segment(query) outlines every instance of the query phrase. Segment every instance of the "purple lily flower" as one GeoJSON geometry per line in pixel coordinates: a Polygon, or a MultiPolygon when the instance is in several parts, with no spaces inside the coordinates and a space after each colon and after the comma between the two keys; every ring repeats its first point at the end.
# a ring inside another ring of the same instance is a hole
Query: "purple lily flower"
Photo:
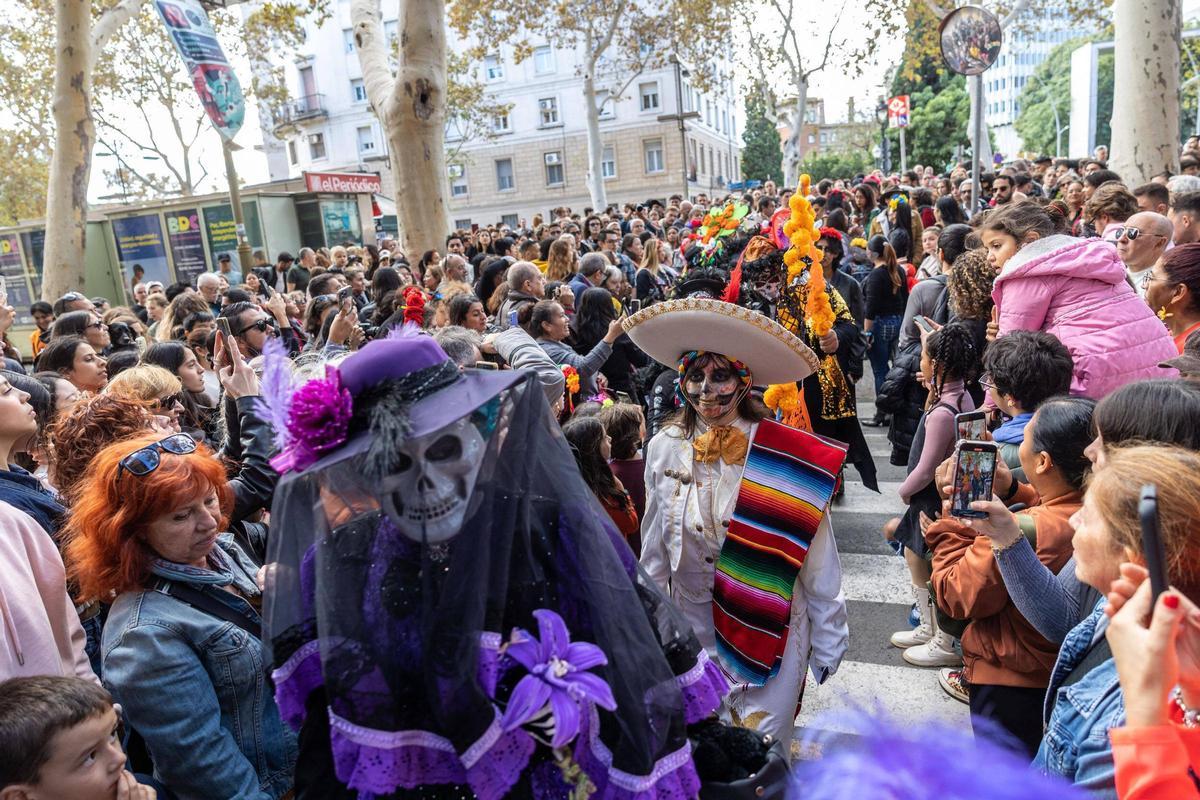
{"type": "Polygon", "coordinates": [[[500,723],[504,731],[511,731],[538,717],[548,703],[553,713],[555,722],[552,746],[556,748],[564,747],[579,734],[586,702],[611,711],[617,707],[613,692],[605,680],[585,670],[607,664],[607,657],[598,646],[585,642],[570,642],[568,629],[560,615],[548,609],[539,609],[533,612],[539,626],[540,641],[523,629],[514,630],[513,638],[504,651],[528,670],[529,674],[518,681],[500,723]]]}

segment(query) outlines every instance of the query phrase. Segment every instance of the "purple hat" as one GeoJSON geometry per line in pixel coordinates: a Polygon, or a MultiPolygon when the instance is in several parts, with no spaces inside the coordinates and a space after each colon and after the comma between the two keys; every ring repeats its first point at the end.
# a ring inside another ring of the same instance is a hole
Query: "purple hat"
{"type": "Polygon", "coordinates": [[[405,379],[414,374],[441,367],[451,360],[431,336],[408,333],[402,333],[396,337],[373,340],[341,363],[338,368],[343,385],[355,398],[364,390],[385,380],[405,379]]]}

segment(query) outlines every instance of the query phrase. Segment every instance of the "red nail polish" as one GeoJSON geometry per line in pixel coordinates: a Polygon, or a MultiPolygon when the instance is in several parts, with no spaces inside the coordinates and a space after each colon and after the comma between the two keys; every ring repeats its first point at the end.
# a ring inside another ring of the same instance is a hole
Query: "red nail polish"
{"type": "Polygon", "coordinates": [[[1168,595],[1164,597],[1163,602],[1166,607],[1173,610],[1178,608],[1179,604],[1179,597],[1176,595],[1168,595]]]}

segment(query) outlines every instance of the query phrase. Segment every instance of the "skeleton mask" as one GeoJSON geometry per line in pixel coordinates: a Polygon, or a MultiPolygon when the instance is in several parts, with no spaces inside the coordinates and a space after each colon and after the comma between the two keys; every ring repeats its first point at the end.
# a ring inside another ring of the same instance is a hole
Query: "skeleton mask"
{"type": "Polygon", "coordinates": [[[685,399],[694,408],[701,420],[710,425],[728,424],[736,415],[737,407],[745,393],[745,388],[729,360],[723,355],[705,353],[696,358],[683,376],[681,385],[685,399]]]}
{"type": "Polygon", "coordinates": [[[444,542],[458,534],[463,524],[481,464],[485,441],[469,416],[433,433],[404,441],[400,446],[401,456],[399,469],[382,481],[382,504],[385,512],[404,535],[415,541],[426,541],[432,544],[444,542]]]}

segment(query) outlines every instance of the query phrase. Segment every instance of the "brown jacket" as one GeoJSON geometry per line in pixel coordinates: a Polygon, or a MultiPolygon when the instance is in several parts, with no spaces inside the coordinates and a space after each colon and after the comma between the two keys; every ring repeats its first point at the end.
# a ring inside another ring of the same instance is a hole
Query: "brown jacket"
{"type": "MultiPolygon", "coordinates": [[[[978,534],[952,516],[934,521],[925,534],[933,553],[932,581],[939,606],[953,618],[972,620],[961,638],[966,678],[970,683],[1035,688],[1046,688],[1059,648],[1041,636],[1011,602],[1001,574],[993,556],[989,537],[978,534]]],[[[1036,529],[1036,553],[1044,565],[1057,574],[1071,557],[1073,531],[1068,520],[1081,506],[1081,495],[1072,493],[1021,512],[1032,518],[1036,529]]]]}

